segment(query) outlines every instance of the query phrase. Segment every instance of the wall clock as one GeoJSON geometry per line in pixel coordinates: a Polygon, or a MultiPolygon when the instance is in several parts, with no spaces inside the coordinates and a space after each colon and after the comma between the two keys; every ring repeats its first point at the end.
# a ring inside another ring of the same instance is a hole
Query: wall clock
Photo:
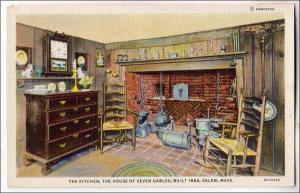
{"type": "Polygon", "coordinates": [[[51,52],[51,56],[52,58],[67,59],[68,53],[68,44],[69,43],[55,40],[50,40],[51,52]]]}
{"type": "Polygon", "coordinates": [[[45,52],[44,56],[45,62],[45,75],[71,75],[71,45],[71,41],[70,37],[65,35],[64,33],[60,34],[56,32],[51,37],[48,33],[45,37],[45,52]]]}

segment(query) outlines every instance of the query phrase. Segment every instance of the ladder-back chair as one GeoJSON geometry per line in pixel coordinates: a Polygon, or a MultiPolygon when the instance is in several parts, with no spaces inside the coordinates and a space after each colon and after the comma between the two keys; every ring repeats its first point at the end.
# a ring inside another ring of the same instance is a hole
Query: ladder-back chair
{"type": "Polygon", "coordinates": [[[104,143],[111,143],[118,142],[131,141],[132,143],[133,150],[135,149],[136,139],[136,128],[135,124],[137,119],[137,113],[126,108],[126,96],[125,83],[121,82],[115,82],[108,84],[104,83],[104,92],[103,101],[104,111],[100,115],[101,122],[100,129],[100,149],[102,154],[103,152],[104,143]],[[133,124],[126,121],[126,117],[128,113],[133,114],[134,122],[133,124]],[[118,133],[117,135],[113,134],[114,135],[105,135],[110,132],[118,133]],[[131,130],[131,137],[129,138],[127,137],[127,133],[131,130]]]}
{"type": "Polygon", "coordinates": [[[260,163],[262,141],[264,121],[265,107],[266,98],[264,90],[261,97],[249,97],[243,96],[243,92],[241,91],[238,102],[238,116],[237,123],[218,123],[223,126],[222,128],[223,130],[221,138],[216,138],[208,137],[205,149],[203,158],[204,160],[204,164],[207,164],[215,168],[221,175],[226,176],[230,175],[232,168],[249,168],[253,169],[253,175],[258,175],[260,163]],[[226,138],[224,134],[224,130],[228,126],[236,130],[232,133],[234,133],[233,138],[226,138]],[[251,140],[252,144],[248,143],[250,138],[255,139],[251,140]],[[254,158],[252,161],[250,157],[254,158]]]}

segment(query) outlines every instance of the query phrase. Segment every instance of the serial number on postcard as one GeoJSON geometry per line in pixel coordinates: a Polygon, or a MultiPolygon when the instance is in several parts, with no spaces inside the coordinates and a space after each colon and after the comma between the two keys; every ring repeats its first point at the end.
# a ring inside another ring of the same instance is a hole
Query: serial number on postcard
{"type": "Polygon", "coordinates": [[[264,178],[264,181],[273,182],[275,181],[278,182],[281,180],[278,178],[264,178]]]}

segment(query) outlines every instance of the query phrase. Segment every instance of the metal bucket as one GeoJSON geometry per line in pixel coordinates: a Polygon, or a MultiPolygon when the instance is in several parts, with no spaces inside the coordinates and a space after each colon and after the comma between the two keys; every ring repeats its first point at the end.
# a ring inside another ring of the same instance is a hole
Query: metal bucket
{"type": "Polygon", "coordinates": [[[196,120],[196,129],[198,130],[209,131],[211,127],[210,126],[210,119],[204,118],[199,118],[197,119],[196,120]]]}
{"type": "Polygon", "coordinates": [[[217,138],[221,136],[219,133],[212,130],[214,126],[218,126],[217,122],[214,122],[219,120],[215,120],[204,118],[198,118],[200,119],[196,119],[196,134],[198,141],[199,144],[204,147],[206,144],[207,135],[208,136],[210,136],[214,138],[217,138]]]}
{"type": "Polygon", "coordinates": [[[173,131],[166,130],[163,134],[162,136],[162,140],[163,144],[168,146],[185,149],[190,150],[191,148],[191,135],[187,132],[182,133],[173,131]]]}

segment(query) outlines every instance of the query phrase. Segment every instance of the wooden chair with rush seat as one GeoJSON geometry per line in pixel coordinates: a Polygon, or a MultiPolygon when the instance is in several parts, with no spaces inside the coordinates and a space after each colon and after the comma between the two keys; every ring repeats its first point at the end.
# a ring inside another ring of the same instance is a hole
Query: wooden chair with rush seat
{"type": "Polygon", "coordinates": [[[103,100],[104,112],[99,113],[100,117],[100,149],[103,154],[103,148],[105,143],[109,143],[131,141],[132,143],[133,150],[135,149],[136,139],[136,133],[135,129],[136,129],[135,125],[137,118],[137,113],[126,109],[126,93],[124,89],[124,83],[118,83],[114,83],[104,84],[104,102],[103,100]],[[134,124],[130,124],[130,123],[126,121],[127,113],[133,114],[134,120],[134,124]],[[130,130],[131,134],[130,139],[127,135],[130,130]]]}
{"type": "Polygon", "coordinates": [[[259,171],[261,152],[262,140],[264,121],[265,107],[266,99],[264,90],[261,97],[244,97],[241,91],[238,102],[238,118],[237,123],[228,123],[224,122],[219,124],[223,126],[222,128],[223,132],[221,138],[216,138],[208,137],[207,140],[203,158],[203,161],[196,161],[202,166],[215,168],[222,176],[226,176],[230,175],[232,169],[248,168],[252,169],[253,175],[257,176],[259,171]],[[224,130],[230,128],[235,129],[234,133],[235,137],[234,139],[224,137],[224,130]],[[251,141],[252,144],[248,143],[251,141]],[[252,138],[253,140],[248,140],[252,138]]]}

